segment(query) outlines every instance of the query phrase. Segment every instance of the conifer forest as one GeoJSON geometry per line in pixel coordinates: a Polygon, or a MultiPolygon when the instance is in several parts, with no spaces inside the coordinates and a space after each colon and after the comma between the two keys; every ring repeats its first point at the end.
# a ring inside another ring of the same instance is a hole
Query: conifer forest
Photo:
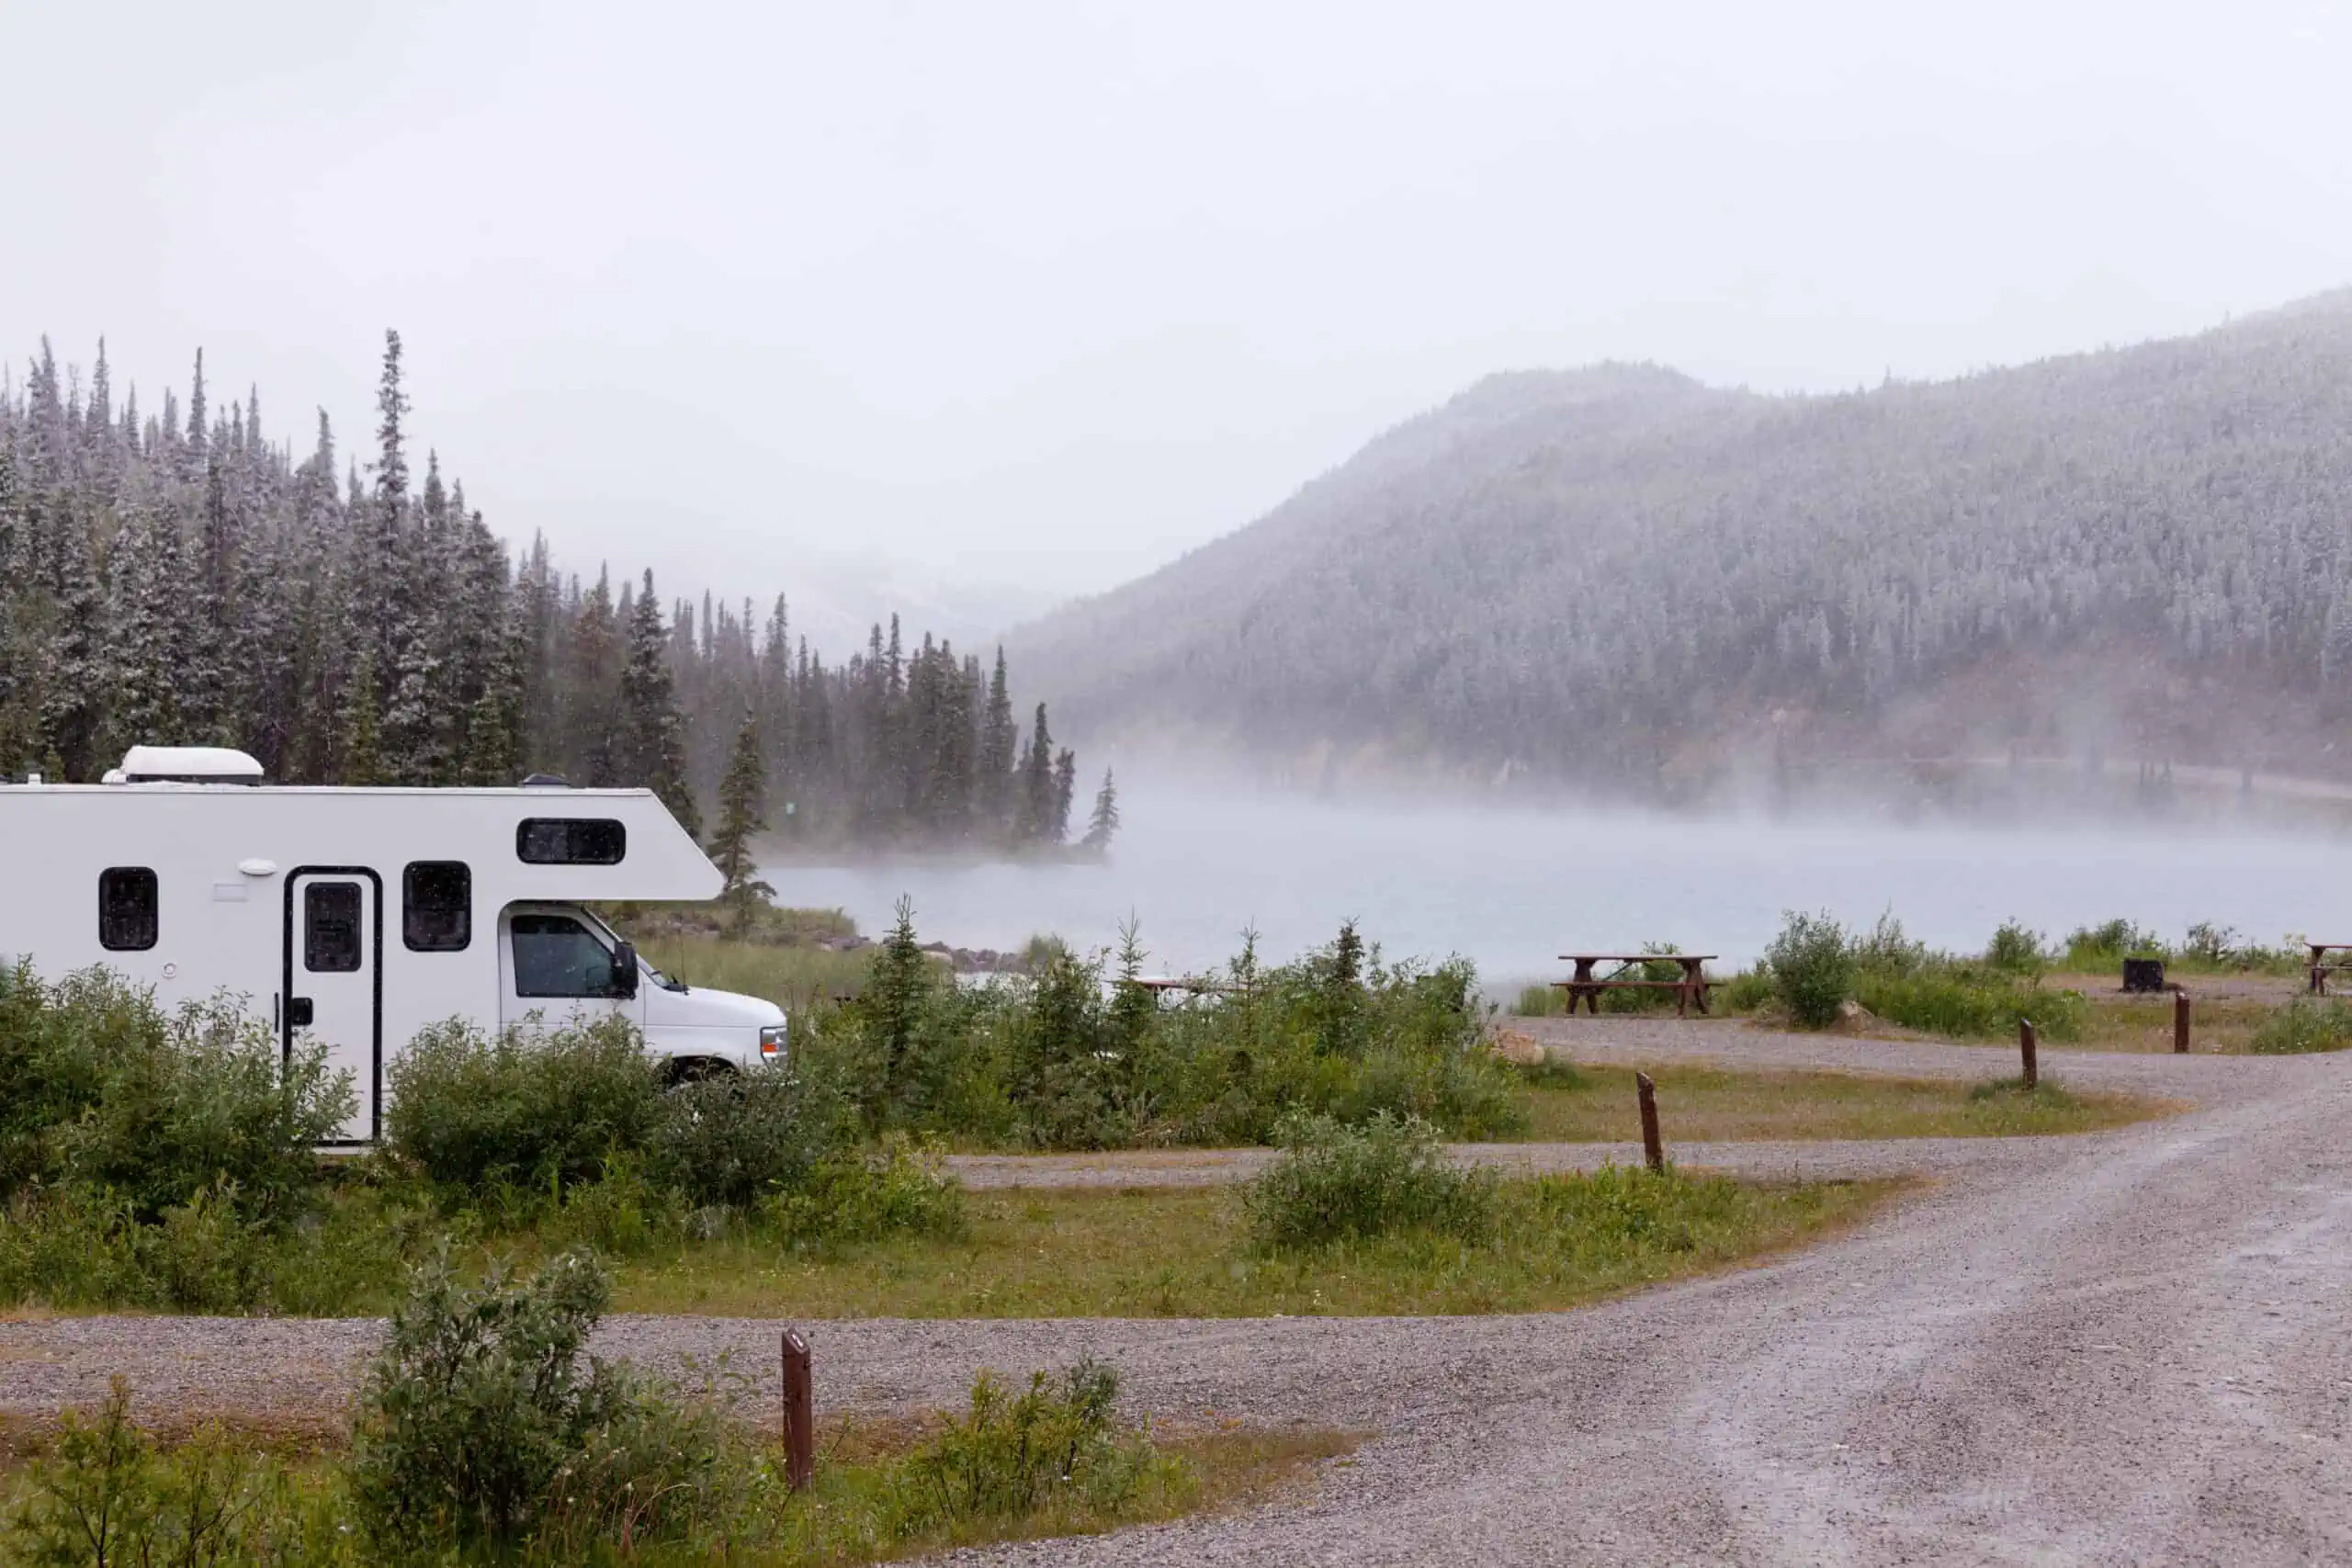
{"type": "MultiPolygon", "coordinates": [[[[1017,707],[1005,662],[877,625],[863,650],[831,667],[794,634],[783,593],[764,604],[664,599],[652,575],[560,568],[544,536],[514,555],[430,450],[415,461],[397,333],[387,333],[371,442],[349,452],[322,410],[305,457],[264,421],[258,390],[225,401],[208,385],[200,352],[184,404],[175,388],[143,408],[135,387],[117,397],[102,343],[88,369],[61,366],[46,339],[18,386],[0,393],[0,770],[94,782],[132,744],[216,744],[251,751],[276,783],[322,784],[507,784],[539,772],[579,784],[652,787],[698,837],[705,822],[819,847],[1034,852],[1069,840],[1078,760],[1054,739],[1044,705],[1017,707]]],[[[1116,817],[1106,774],[1096,806],[1116,817]]]]}

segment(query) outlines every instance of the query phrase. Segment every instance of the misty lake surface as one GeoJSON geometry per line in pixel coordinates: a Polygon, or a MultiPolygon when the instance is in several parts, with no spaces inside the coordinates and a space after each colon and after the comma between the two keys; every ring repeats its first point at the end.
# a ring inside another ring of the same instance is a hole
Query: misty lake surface
{"type": "Polygon", "coordinates": [[[777,865],[766,874],[786,905],[845,908],[869,936],[886,930],[898,897],[911,897],[922,939],[976,948],[1017,946],[1034,932],[1056,932],[1082,949],[1111,945],[1130,913],[1139,921],[1150,972],[1184,973],[1220,964],[1254,925],[1263,958],[1284,960],[1324,942],[1351,916],[1389,957],[1465,955],[1497,988],[1555,974],[1565,951],[1629,951],[1655,940],[1743,964],[1760,953],[1788,908],[1824,909],[1864,926],[1891,908],[1914,937],[1941,947],[1979,951],[2000,920],[2014,916],[2052,936],[2122,915],[2177,942],[2189,922],[2210,920],[2267,943],[2298,933],[2352,942],[2352,841],[2321,834],[2232,835],[2137,821],[2115,830],[2075,825],[2020,829],[1682,818],[1588,809],[1320,802],[1295,796],[1137,789],[1121,799],[1125,827],[1104,865],[952,864],[911,861],[855,866],[777,865]]]}

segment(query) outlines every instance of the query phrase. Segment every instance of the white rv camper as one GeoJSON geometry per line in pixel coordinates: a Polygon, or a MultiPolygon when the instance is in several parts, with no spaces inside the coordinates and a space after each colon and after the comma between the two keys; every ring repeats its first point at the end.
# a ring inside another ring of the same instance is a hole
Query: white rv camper
{"type": "Polygon", "coordinates": [[[769,1001],[679,985],[647,964],[584,906],[594,900],[707,900],[720,891],[720,874],[651,792],[540,786],[450,789],[263,787],[259,764],[241,753],[212,749],[135,747],[102,785],[0,784],[0,963],[26,957],[46,976],[101,964],[153,987],[165,1004],[229,991],[271,1017],[286,1049],[308,1032],[356,1079],[358,1107],[341,1141],[369,1142],[380,1135],[387,1061],[427,1025],[456,1017],[491,1029],[617,1014],[640,1026],[648,1051],[688,1071],[749,1066],[785,1050],[785,1014],[769,1001]]]}

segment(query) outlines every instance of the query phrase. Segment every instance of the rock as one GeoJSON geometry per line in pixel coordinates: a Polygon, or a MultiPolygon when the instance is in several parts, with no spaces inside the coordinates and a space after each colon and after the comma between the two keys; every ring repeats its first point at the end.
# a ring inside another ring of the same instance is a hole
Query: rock
{"type": "Polygon", "coordinates": [[[1498,1056],[1515,1065],[1525,1066],[1540,1065],[1549,1055],[1546,1047],[1530,1036],[1514,1030],[1502,1028],[1496,1031],[1490,1042],[1490,1050],[1498,1056]]]}

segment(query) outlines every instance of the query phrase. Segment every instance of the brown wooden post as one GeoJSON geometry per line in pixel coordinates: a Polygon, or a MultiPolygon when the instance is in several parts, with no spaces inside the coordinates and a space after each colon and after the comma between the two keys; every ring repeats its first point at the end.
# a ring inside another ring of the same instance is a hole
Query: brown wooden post
{"type": "Polygon", "coordinates": [[[2022,1080],[2025,1088],[2030,1091],[2038,1085],[2038,1039],[2035,1026],[2030,1020],[2019,1018],[2019,1044],[2021,1055],[2022,1080]]]}
{"type": "Polygon", "coordinates": [[[2188,1054],[2190,1048],[2191,1006],[2190,995],[2185,990],[2175,992],[2174,1048],[2175,1054],[2188,1054]]]}
{"type": "Polygon", "coordinates": [[[804,1490],[812,1483],[814,1465],[813,1380],[811,1354],[808,1344],[796,1330],[786,1330],[783,1337],[783,1432],[786,1453],[786,1478],[790,1490],[804,1490]]]}
{"type": "Polygon", "coordinates": [[[1660,1173],[1665,1169],[1665,1160],[1653,1079],[1645,1073],[1636,1073],[1636,1083],[1645,1162],[1650,1170],[1660,1173]]]}

